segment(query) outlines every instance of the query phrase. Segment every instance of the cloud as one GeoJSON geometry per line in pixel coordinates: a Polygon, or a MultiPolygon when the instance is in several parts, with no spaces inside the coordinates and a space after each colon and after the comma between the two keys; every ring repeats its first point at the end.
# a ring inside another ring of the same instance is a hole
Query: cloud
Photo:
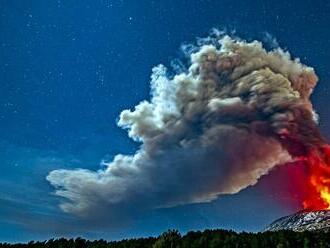
{"type": "Polygon", "coordinates": [[[292,59],[289,53],[278,48],[267,52],[258,41],[249,42],[231,38],[222,34],[215,40],[209,39],[190,50],[189,69],[170,77],[165,67],[161,65],[154,67],[151,78],[151,99],[140,103],[132,110],[123,110],[117,125],[128,130],[129,137],[142,144],[134,155],[118,155],[110,162],[97,171],[83,169],[51,171],[46,179],[56,188],[55,194],[63,198],[60,208],[64,211],[86,219],[102,219],[113,224],[121,221],[130,214],[134,215],[149,209],[167,207],[190,203],[209,202],[224,194],[234,194],[247,187],[256,184],[259,178],[267,173],[274,167],[292,160],[290,146],[291,140],[304,140],[304,143],[313,145],[319,141],[316,129],[316,118],[309,97],[318,80],[313,68],[302,65],[298,59],[292,59]]]}
{"type": "Polygon", "coordinates": [[[277,37],[275,37],[271,34],[269,32],[265,32],[263,33],[264,35],[263,39],[265,43],[269,44],[271,48],[278,48],[279,46],[279,44],[276,38],[277,37]]]}

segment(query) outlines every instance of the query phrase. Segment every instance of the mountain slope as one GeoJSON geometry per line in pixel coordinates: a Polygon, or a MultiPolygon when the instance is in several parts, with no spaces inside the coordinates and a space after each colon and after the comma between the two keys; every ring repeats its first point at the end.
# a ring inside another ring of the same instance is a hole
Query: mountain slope
{"type": "Polygon", "coordinates": [[[303,231],[314,231],[316,230],[321,231],[330,232],[330,210],[322,210],[318,211],[303,211],[295,213],[295,214],[280,218],[269,225],[264,231],[276,231],[286,229],[284,230],[303,231]]]}

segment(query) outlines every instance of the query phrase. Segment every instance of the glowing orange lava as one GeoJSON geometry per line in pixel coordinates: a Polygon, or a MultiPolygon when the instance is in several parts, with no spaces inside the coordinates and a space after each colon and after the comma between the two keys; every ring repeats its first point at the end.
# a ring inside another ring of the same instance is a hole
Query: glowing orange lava
{"type": "Polygon", "coordinates": [[[306,184],[307,191],[303,204],[304,209],[309,210],[323,210],[325,209],[330,210],[330,146],[326,145],[318,150],[315,149],[311,151],[305,161],[306,161],[308,170],[308,178],[306,184]]]}

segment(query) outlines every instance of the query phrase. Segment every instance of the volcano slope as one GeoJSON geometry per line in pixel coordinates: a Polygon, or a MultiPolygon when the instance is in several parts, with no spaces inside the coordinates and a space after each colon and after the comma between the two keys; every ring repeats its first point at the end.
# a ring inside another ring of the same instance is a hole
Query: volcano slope
{"type": "Polygon", "coordinates": [[[291,230],[294,231],[319,231],[330,232],[330,210],[321,210],[317,211],[301,211],[291,215],[276,220],[267,227],[266,227],[265,231],[291,230]]]}

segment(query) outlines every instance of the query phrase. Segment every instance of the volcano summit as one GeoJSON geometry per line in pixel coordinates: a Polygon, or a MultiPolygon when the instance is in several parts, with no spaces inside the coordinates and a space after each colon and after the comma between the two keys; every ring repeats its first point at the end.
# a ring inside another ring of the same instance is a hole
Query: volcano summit
{"type": "Polygon", "coordinates": [[[268,226],[265,230],[266,231],[290,230],[295,231],[319,231],[330,232],[330,210],[320,210],[318,211],[301,211],[289,216],[283,217],[275,221],[268,226]]]}

